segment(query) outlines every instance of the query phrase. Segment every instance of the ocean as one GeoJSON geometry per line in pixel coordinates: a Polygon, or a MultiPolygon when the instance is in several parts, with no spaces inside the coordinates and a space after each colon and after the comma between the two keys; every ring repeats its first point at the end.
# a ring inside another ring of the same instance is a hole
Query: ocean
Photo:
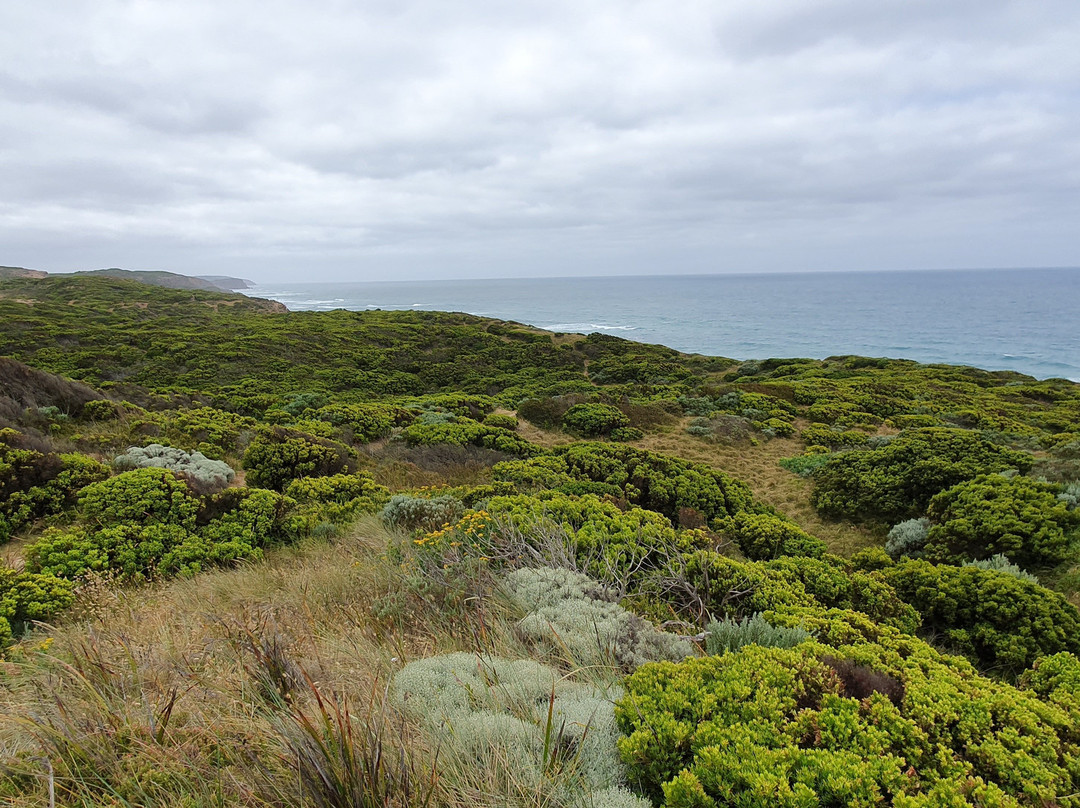
{"type": "Polygon", "coordinates": [[[646,343],[659,343],[682,351],[742,359],[781,357],[821,358],[849,354],[976,366],[990,370],[1013,370],[1039,378],[1059,377],[1080,381],[1080,268],[1050,269],[610,277],[346,283],[265,284],[246,291],[250,295],[275,299],[292,310],[371,309],[415,309],[456,311],[521,322],[558,332],[607,333],[646,343]]]}

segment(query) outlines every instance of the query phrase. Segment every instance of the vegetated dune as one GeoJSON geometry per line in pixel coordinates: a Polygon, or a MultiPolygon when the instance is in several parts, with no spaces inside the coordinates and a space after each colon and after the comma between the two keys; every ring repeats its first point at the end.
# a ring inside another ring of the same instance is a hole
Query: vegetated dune
{"type": "Polygon", "coordinates": [[[0,796],[10,805],[432,805],[469,806],[1079,805],[1080,779],[1080,384],[862,356],[744,361],[698,356],[600,335],[556,335],[498,320],[436,312],[287,312],[278,304],[216,291],[166,288],[97,275],[34,277],[0,274],[0,542],[0,796]]]}

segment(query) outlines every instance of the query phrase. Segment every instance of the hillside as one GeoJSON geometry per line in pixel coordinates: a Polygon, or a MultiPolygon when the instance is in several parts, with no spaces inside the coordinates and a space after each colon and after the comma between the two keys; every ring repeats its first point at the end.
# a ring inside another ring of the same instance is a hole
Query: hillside
{"type": "Polygon", "coordinates": [[[289,312],[279,304],[219,291],[176,289],[86,274],[75,276],[0,276],[0,772],[0,795],[9,805],[268,806],[444,805],[451,806],[1080,806],[1080,384],[960,367],[868,358],[738,360],[692,355],[602,335],[553,334],[511,322],[440,312],[289,312]]]}

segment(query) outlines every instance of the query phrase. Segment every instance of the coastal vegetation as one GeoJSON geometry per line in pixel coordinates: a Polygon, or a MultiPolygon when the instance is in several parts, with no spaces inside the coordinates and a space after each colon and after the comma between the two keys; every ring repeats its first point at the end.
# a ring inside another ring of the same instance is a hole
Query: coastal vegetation
{"type": "Polygon", "coordinates": [[[0,797],[11,806],[619,806],[1080,806],[1080,384],[960,367],[850,356],[746,361],[700,356],[600,335],[553,334],[515,323],[442,312],[288,312],[278,304],[200,288],[166,288],[108,276],[57,277],[7,273],[0,283],[0,797]]]}

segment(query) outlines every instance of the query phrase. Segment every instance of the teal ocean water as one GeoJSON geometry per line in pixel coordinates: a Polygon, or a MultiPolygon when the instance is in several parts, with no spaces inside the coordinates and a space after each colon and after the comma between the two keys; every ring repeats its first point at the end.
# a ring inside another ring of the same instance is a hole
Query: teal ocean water
{"type": "Polygon", "coordinates": [[[458,311],[516,321],[559,332],[601,332],[643,342],[664,344],[682,351],[744,359],[776,357],[824,357],[847,354],[914,359],[922,362],[962,364],[993,370],[1014,370],[1040,378],[1059,377],[1080,381],[1080,269],[1052,269],[569,278],[352,283],[268,284],[249,290],[247,294],[279,300],[292,310],[371,309],[416,309],[458,311]]]}

